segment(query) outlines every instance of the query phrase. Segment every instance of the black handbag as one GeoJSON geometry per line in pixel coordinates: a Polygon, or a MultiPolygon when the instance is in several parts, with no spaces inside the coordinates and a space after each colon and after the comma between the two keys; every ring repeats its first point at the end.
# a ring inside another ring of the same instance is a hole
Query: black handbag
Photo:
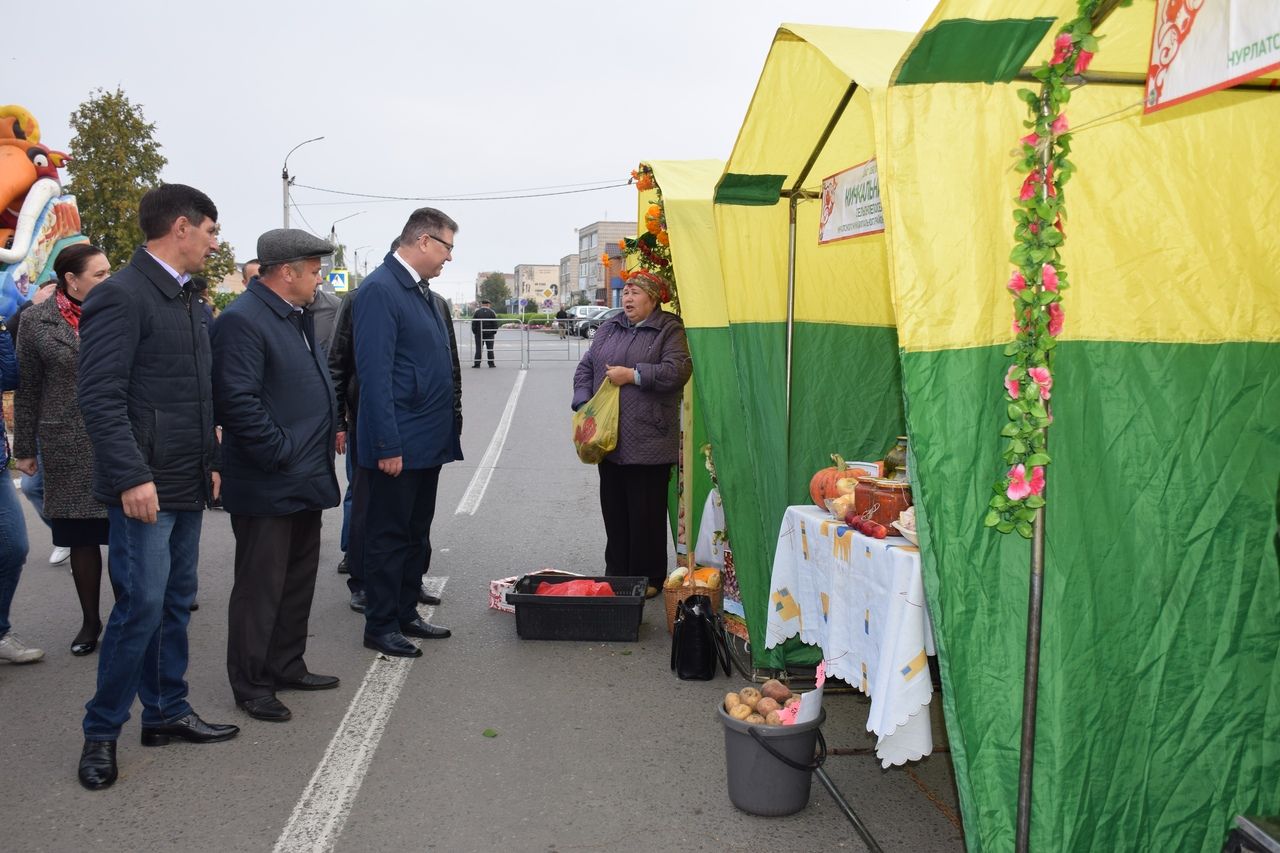
{"type": "Polygon", "coordinates": [[[671,668],[680,680],[711,680],[716,676],[717,661],[723,668],[726,676],[731,674],[728,644],[720,617],[713,609],[711,599],[704,595],[692,595],[678,603],[672,638],[671,668]]]}

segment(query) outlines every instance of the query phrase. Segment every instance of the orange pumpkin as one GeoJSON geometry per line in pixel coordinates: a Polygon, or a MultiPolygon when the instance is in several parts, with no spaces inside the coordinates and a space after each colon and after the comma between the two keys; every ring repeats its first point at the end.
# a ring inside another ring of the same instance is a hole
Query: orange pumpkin
{"type": "MultiPolygon", "coordinates": [[[[837,454],[832,454],[833,466],[825,468],[815,473],[810,483],[810,496],[817,507],[826,510],[826,499],[833,499],[847,492],[846,487],[850,481],[848,467],[843,458],[837,454]]],[[[855,479],[852,484],[856,485],[855,479]]]]}

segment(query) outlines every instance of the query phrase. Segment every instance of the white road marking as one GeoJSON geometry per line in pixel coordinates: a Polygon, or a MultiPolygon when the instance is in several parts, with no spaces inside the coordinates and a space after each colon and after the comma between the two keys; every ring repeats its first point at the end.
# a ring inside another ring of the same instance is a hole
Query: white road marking
{"type": "Polygon", "coordinates": [[[518,398],[528,371],[521,370],[518,375],[496,430],[486,451],[467,489],[455,510],[455,515],[465,514],[473,515],[480,505],[506,440],[513,418],[518,398]]]}
{"type": "MultiPolygon", "coordinates": [[[[415,658],[390,658],[377,653],[345,716],[274,847],[274,853],[315,853],[332,850],[342,831],[384,730],[415,658]]],[[[427,577],[422,585],[432,594],[441,596],[448,577],[427,577]]],[[[436,608],[421,606],[418,613],[429,622],[436,608]]],[[[411,640],[418,645],[423,641],[411,640]]]]}

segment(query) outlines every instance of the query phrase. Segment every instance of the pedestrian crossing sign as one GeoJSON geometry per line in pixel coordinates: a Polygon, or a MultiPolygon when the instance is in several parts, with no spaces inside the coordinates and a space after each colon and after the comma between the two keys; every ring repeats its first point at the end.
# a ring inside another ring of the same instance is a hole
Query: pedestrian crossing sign
{"type": "Polygon", "coordinates": [[[348,272],[344,269],[335,269],[329,272],[327,280],[334,292],[341,293],[348,291],[348,272]]]}

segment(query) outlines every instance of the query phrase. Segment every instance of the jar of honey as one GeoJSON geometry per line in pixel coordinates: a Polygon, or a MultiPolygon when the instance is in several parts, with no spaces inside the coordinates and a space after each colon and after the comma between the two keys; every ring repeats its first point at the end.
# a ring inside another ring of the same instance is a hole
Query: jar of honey
{"type": "Polygon", "coordinates": [[[909,482],[885,479],[881,479],[875,482],[874,501],[878,506],[872,516],[872,520],[889,528],[892,522],[898,520],[900,513],[912,505],[912,498],[909,482]]]}
{"type": "Polygon", "coordinates": [[[878,500],[876,495],[878,479],[874,477],[858,477],[854,492],[854,511],[858,516],[863,516],[874,507],[878,500]]]}

